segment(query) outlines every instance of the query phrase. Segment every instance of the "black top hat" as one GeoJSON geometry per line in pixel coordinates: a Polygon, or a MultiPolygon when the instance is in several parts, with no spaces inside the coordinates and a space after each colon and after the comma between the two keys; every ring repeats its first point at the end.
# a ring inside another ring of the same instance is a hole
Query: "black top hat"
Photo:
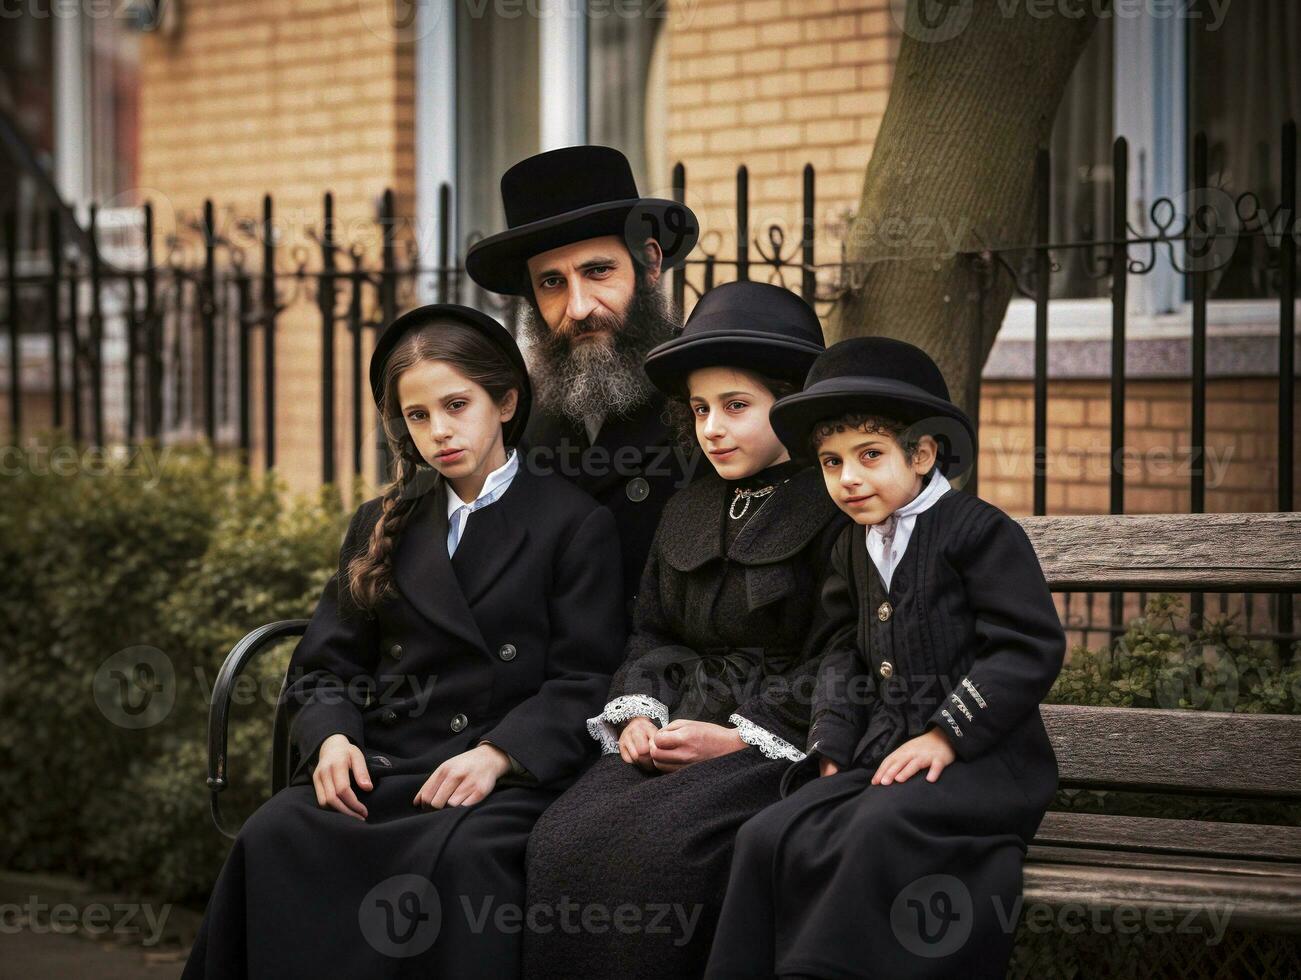
{"type": "Polygon", "coordinates": [[[627,157],[613,147],[582,145],[548,151],[526,158],[508,169],[501,178],[501,191],[508,229],[478,242],[466,253],[465,268],[473,281],[497,293],[530,295],[526,259],[548,250],[582,240],[614,234],[621,236],[634,256],[640,255],[638,246],[649,236],[659,243],[663,253],[662,268],[670,268],[684,261],[700,235],[696,217],[685,205],[665,199],[640,197],[627,157]]]}
{"type": "Polygon", "coordinates": [[[523,433],[530,413],[532,397],[531,387],[524,358],[513,337],[504,327],[491,317],[475,309],[455,304],[431,304],[409,310],[398,317],[385,329],[377,340],[370,359],[369,380],[375,402],[380,407],[384,366],[401,337],[410,331],[441,319],[451,319],[473,328],[489,340],[517,369],[521,378],[521,388],[518,393],[516,412],[503,428],[504,443],[515,445],[523,433]]]}
{"type": "Polygon", "coordinates": [[[821,326],[815,311],[797,294],[773,284],[744,281],[726,283],[707,291],[697,303],[679,336],[655,347],[644,361],[645,372],[658,389],[677,396],[690,372],[701,367],[721,365],[748,368],[762,374],[801,384],[815,358],[826,349],[821,326]]]}
{"type": "Polygon", "coordinates": [[[807,451],[807,440],[817,422],[853,412],[873,412],[911,426],[922,422],[925,432],[940,441],[940,469],[948,477],[966,470],[974,460],[977,433],[965,412],[950,401],[947,386],[937,365],[924,351],[909,343],[885,337],[850,338],[833,345],[815,359],[802,391],[778,400],[770,409],[770,420],[776,434],[792,454],[807,451]]]}

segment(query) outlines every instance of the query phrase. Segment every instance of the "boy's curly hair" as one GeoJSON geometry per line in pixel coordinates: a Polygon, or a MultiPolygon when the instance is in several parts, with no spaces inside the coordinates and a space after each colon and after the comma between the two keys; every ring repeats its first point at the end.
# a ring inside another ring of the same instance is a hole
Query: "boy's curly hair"
{"type": "Polygon", "coordinates": [[[894,418],[877,413],[867,412],[847,412],[838,416],[821,420],[814,425],[808,437],[809,454],[815,459],[822,442],[831,435],[853,428],[865,433],[875,433],[889,436],[902,450],[910,461],[917,452],[921,438],[925,433],[915,431],[911,425],[894,418]]]}

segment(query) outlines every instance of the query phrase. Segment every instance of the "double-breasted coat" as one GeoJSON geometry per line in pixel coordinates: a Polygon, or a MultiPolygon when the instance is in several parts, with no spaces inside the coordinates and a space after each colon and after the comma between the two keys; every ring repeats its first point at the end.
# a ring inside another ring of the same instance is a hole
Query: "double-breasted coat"
{"type": "Polygon", "coordinates": [[[593,443],[582,426],[555,414],[532,411],[521,447],[526,465],[538,471],[552,471],[568,478],[609,510],[615,518],[622,554],[622,581],[625,600],[630,616],[652,540],[668,500],[707,465],[697,446],[685,451],[673,434],[668,418],[666,397],[656,391],[648,401],[627,416],[612,415],[605,419],[593,443]]]}
{"type": "Polygon", "coordinates": [[[244,825],[217,881],[185,977],[431,977],[518,974],[525,841],[535,819],[596,755],[583,721],[603,704],[611,673],[620,661],[626,631],[619,580],[618,542],[611,513],[564,479],[533,474],[523,465],[499,500],[472,513],[453,557],[447,555],[446,487],[429,480],[394,548],[394,592],[369,615],[355,607],[345,586],[346,565],[367,541],[379,514],[379,498],[364,503],[353,516],[341,551],[339,572],[330,579],[290,664],[291,736],[302,757],[289,786],[261,806],[244,825]],[[525,771],[502,776],[492,793],[475,805],[419,811],[410,801],[440,763],[475,746],[483,739],[505,750],[525,771]],[[332,733],[343,733],[363,751],[374,789],[355,791],[369,811],[365,822],[317,805],[311,777],[320,743],[332,733]]]}
{"type": "Polygon", "coordinates": [[[592,736],[603,743],[604,755],[542,816],[528,845],[528,905],[553,908],[567,901],[634,917],[623,929],[577,932],[554,929],[525,936],[525,976],[531,978],[698,976],[703,969],[725,885],[735,832],[745,819],[777,800],[780,780],[789,759],[802,756],[816,666],[808,657],[822,647],[827,628],[816,602],[829,550],[846,520],[829,500],[816,469],[781,463],[741,484],[724,481],[711,470],[674,496],[667,507],[645,569],[625,661],[612,681],[605,709],[590,720],[592,736]],[[680,718],[735,725],[749,747],[673,771],[649,773],[623,761],[617,750],[618,724],[640,714],[662,725],[680,718]],[[731,511],[737,487],[776,486],[774,493],[731,511]]]}
{"type": "Polygon", "coordinates": [[[1065,649],[1064,633],[1033,549],[1021,526],[1001,511],[971,495],[951,488],[919,516],[887,590],[868,552],[864,527],[849,527],[835,545],[823,598],[826,614],[836,627],[820,665],[807,758],[787,768],[781,801],[746,823],[739,832],[724,909],[706,975],[716,980],[789,973],[844,977],[1001,977],[1010,956],[1024,853],[1057,787],[1056,760],[1037,708],[1059,672],[1065,649]],[[869,785],[877,766],[893,749],[934,726],[946,733],[957,757],[932,784],[921,773],[891,785],[869,785]],[[839,774],[817,778],[821,756],[838,763],[839,774]]]}

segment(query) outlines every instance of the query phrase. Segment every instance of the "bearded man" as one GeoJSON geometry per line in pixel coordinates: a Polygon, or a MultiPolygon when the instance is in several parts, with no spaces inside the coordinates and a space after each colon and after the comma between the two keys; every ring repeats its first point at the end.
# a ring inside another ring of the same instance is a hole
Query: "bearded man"
{"type": "Polygon", "coordinates": [[[466,256],[469,277],[486,289],[527,299],[520,331],[534,389],[534,407],[521,445],[525,465],[565,475],[612,511],[619,529],[625,595],[630,611],[661,512],[669,497],[693,478],[702,458],[697,447],[684,448],[674,438],[664,399],[644,373],[641,362],[652,348],[677,334],[682,322],[662,291],[662,272],[683,262],[698,238],[698,221],[684,204],[639,196],[628,160],[616,149],[600,146],[574,146],[533,155],[508,169],[500,181],[508,230],[478,242],[466,256]]]}

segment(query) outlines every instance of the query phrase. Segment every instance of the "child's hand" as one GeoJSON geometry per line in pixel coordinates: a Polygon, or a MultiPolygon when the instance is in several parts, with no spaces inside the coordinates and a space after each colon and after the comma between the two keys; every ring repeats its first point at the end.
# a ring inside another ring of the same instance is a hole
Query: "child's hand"
{"type": "Polygon", "coordinates": [[[340,812],[364,821],[368,813],[367,808],[356,796],[351,784],[351,778],[355,777],[358,786],[365,791],[373,788],[361,750],[350,742],[345,734],[337,733],[328,737],[322,742],[318,752],[318,762],[313,772],[313,779],[318,805],[323,808],[332,808],[340,812]]]}
{"type": "Polygon", "coordinates": [[[660,728],[649,718],[639,715],[627,721],[620,735],[619,747],[620,756],[626,763],[635,764],[647,771],[654,771],[655,766],[650,753],[653,738],[660,728]]]}
{"type": "Polygon", "coordinates": [[[656,768],[667,773],[692,763],[710,759],[744,749],[747,745],[737,733],[736,729],[710,723],[678,718],[656,733],[652,739],[650,753],[656,768]]]}
{"type": "Polygon", "coordinates": [[[819,772],[821,777],[837,774],[840,768],[829,758],[823,757],[819,761],[819,772]]]}
{"type": "Polygon", "coordinates": [[[955,761],[956,755],[947,737],[938,729],[932,729],[906,742],[886,757],[881,763],[871,781],[872,785],[889,785],[894,781],[903,782],[915,773],[930,767],[925,779],[930,782],[935,782],[944,768],[955,761]]]}
{"type": "Polygon", "coordinates": [[[484,744],[446,760],[431,774],[413,800],[415,807],[440,809],[446,806],[467,806],[480,801],[492,791],[497,780],[511,769],[508,755],[495,745],[484,744]]]}

